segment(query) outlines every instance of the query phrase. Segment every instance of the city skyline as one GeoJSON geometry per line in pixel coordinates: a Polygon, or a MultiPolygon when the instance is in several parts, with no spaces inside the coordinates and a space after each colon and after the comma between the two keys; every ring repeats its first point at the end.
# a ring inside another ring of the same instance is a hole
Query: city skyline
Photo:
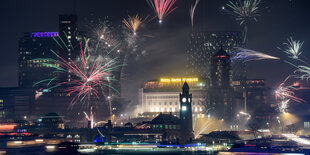
{"type": "MultiPolygon", "coordinates": [[[[30,6],[18,9],[13,8],[14,1],[9,1],[2,10],[8,12],[13,12],[10,14],[2,15],[7,24],[1,26],[4,31],[8,26],[17,28],[13,33],[3,32],[6,39],[4,41],[2,63],[7,65],[1,65],[0,71],[7,73],[1,77],[0,87],[13,86],[17,86],[18,73],[16,68],[17,64],[17,43],[16,39],[20,38],[24,32],[51,31],[56,31],[58,28],[57,19],[59,14],[78,14],[78,27],[83,30],[87,20],[86,18],[109,16],[113,25],[122,25],[121,20],[129,15],[133,15],[137,13],[146,13],[153,17],[154,13],[149,7],[147,3],[143,1],[135,3],[117,1],[113,2],[103,2],[95,1],[92,3],[87,3],[80,1],[65,1],[67,2],[48,1],[47,9],[35,6],[42,6],[42,2],[36,1],[31,1],[26,4],[20,6],[30,6]],[[24,11],[25,18],[19,21],[14,20],[15,16],[13,9],[16,13],[24,11]],[[112,7],[107,10],[102,10],[95,5],[101,3],[112,7]],[[33,7],[38,9],[25,9],[33,7]],[[92,8],[92,10],[87,10],[87,8],[92,8]],[[59,3],[63,5],[55,5],[59,3]]],[[[186,65],[186,52],[192,29],[189,16],[189,2],[179,1],[175,5],[179,7],[165,19],[163,23],[159,25],[156,19],[147,24],[145,29],[143,29],[142,33],[154,35],[154,38],[146,40],[146,59],[143,58],[137,61],[133,61],[127,72],[129,73],[124,84],[124,97],[137,103],[137,93],[133,93],[146,81],[155,78],[163,76],[184,76],[186,65]],[[167,54],[174,55],[168,57],[167,54]]],[[[282,45],[291,35],[294,39],[305,41],[302,50],[306,56],[309,48],[306,37],[309,32],[306,28],[310,22],[300,16],[307,13],[306,6],[307,2],[295,1],[278,1],[262,3],[262,12],[261,17],[258,17],[258,22],[250,24],[249,33],[249,40],[247,48],[257,50],[272,55],[284,58],[285,56],[277,47],[282,45]],[[275,19],[279,22],[270,22],[275,19]]],[[[195,15],[194,25],[194,31],[242,31],[242,27],[237,24],[231,16],[220,12],[220,7],[225,5],[226,1],[217,2],[211,1],[201,1],[197,7],[195,15]]],[[[283,79],[292,72],[294,68],[286,64],[282,60],[268,61],[257,61],[248,63],[247,68],[247,73],[249,78],[265,78],[268,87],[275,89],[280,83],[277,79],[283,79]]]]}
{"type": "Polygon", "coordinates": [[[310,154],[310,39],[309,0],[126,0],[44,0],[4,0],[0,6],[0,31],[1,35],[0,80],[0,154],[150,154],[241,154],[280,154],[285,153],[310,154]]]}

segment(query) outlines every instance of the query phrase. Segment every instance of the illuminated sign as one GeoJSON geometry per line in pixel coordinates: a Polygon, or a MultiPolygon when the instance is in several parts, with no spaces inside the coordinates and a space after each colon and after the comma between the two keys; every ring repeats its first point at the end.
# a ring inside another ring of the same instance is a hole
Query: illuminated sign
{"type": "Polygon", "coordinates": [[[33,38],[48,37],[57,37],[59,35],[58,32],[34,32],[30,34],[30,37],[33,38]]]}
{"type": "Polygon", "coordinates": [[[199,79],[195,77],[193,78],[162,78],[161,77],[160,82],[166,83],[170,83],[170,82],[174,83],[181,82],[186,82],[184,81],[189,82],[198,82],[199,80],[199,79]]]}

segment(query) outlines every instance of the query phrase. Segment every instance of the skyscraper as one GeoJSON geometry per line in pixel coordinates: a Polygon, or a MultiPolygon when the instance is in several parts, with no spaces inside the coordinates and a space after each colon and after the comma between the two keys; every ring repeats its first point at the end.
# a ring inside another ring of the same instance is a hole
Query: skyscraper
{"type": "MultiPolygon", "coordinates": [[[[41,65],[47,60],[40,60],[37,58],[57,58],[50,50],[52,49],[66,60],[70,58],[74,59],[77,54],[76,52],[72,51],[72,49],[77,49],[77,53],[79,48],[77,40],[77,15],[59,15],[59,32],[39,32],[25,33],[23,37],[19,41],[19,87],[36,87],[41,88],[45,86],[41,85],[36,85],[36,81],[37,82],[43,79],[50,79],[56,76],[57,73],[53,72],[52,66],[41,65]],[[60,50],[58,43],[63,43],[64,50],[60,50]]],[[[64,77],[70,79],[70,75],[66,75],[69,77],[64,77]]]]}
{"type": "Polygon", "coordinates": [[[220,49],[213,57],[213,58],[211,66],[211,88],[224,89],[230,88],[231,82],[231,72],[230,55],[227,53],[222,49],[220,49]]]}
{"type": "Polygon", "coordinates": [[[43,79],[48,79],[54,77],[56,73],[52,72],[53,70],[51,66],[44,66],[38,63],[44,63],[45,60],[35,60],[38,58],[56,58],[50,51],[50,49],[57,46],[55,41],[53,39],[58,36],[58,32],[34,32],[32,33],[25,33],[23,37],[19,41],[19,78],[19,87],[27,87],[27,88],[36,86],[37,87],[41,87],[41,85],[35,85],[35,83],[43,79]]]}
{"type": "Polygon", "coordinates": [[[211,114],[219,119],[223,119],[226,121],[225,122],[229,123],[233,117],[233,109],[232,96],[233,90],[231,86],[231,70],[230,55],[222,49],[220,49],[217,53],[213,55],[211,67],[211,83],[209,91],[209,96],[208,107],[210,108],[210,112],[211,114]]]}

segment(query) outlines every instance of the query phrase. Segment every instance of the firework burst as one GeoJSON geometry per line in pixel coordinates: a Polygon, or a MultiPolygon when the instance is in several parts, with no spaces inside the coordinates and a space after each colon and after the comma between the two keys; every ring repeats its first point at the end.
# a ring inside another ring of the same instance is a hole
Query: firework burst
{"type": "Polygon", "coordinates": [[[242,48],[238,47],[235,48],[235,53],[233,57],[232,56],[232,61],[237,61],[246,62],[255,60],[272,59],[280,59],[280,58],[272,56],[259,52],[252,50],[242,48]]]}
{"type": "Polygon", "coordinates": [[[302,65],[300,65],[299,67],[298,65],[298,69],[294,72],[296,73],[300,73],[299,78],[309,80],[310,76],[310,67],[302,65]]]}
{"type": "Polygon", "coordinates": [[[276,99],[280,99],[280,101],[278,104],[278,108],[280,112],[287,112],[287,109],[290,102],[292,101],[300,103],[304,102],[306,101],[296,96],[295,93],[297,91],[308,89],[307,87],[303,87],[299,81],[294,81],[293,84],[289,85],[286,84],[289,79],[297,76],[289,76],[280,84],[275,92],[275,95],[276,99]]]}
{"type": "Polygon", "coordinates": [[[144,18],[144,19],[139,17],[138,14],[137,15],[130,17],[132,16],[128,16],[128,17],[127,21],[126,19],[123,19],[123,22],[128,29],[132,31],[135,36],[136,34],[136,33],[139,27],[146,21],[148,17],[144,18]]]}
{"type": "Polygon", "coordinates": [[[278,108],[281,113],[286,112],[287,112],[288,106],[290,100],[288,98],[287,100],[283,100],[279,103],[278,104],[278,108]]]}
{"type": "Polygon", "coordinates": [[[147,0],[148,4],[150,5],[157,15],[158,19],[159,19],[159,23],[162,23],[163,18],[165,17],[175,10],[178,7],[174,7],[174,5],[177,0],[147,0]]]}
{"type": "Polygon", "coordinates": [[[101,43],[104,43],[107,48],[113,47],[119,44],[117,37],[115,37],[114,32],[115,31],[111,25],[111,21],[110,23],[107,17],[106,17],[102,19],[104,20],[91,20],[86,26],[87,29],[90,29],[91,34],[91,38],[93,38],[97,39],[98,43],[97,46],[99,45],[99,41],[101,43]]]}
{"type": "Polygon", "coordinates": [[[285,86],[282,82],[278,88],[275,93],[277,99],[278,98],[286,100],[289,99],[294,101],[297,102],[302,103],[300,102],[305,102],[304,100],[300,98],[295,96],[295,91],[300,90],[305,88],[299,88],[294,85],[285,86]]]}
{"type": "MultiPolygon", "coordinates": [[[[72,81],[70,78],[69,80],[58,77],[53,78],[52,80],[48,79],[40,81],[36,84],[43,82],[49,82],[62,80],[63,82],[56,83],[53,87],[49,88],[49,89],[61,86],[65,86],[66,87],[65,91],[68,96],[74,96],[71,102],[71,105],[75,104],[77,99],[83,100],[87,97],[94,95],[99,99],[102,94],[102,88],[107,87],[114,88],[109,85],[109,80],[115,80],[112,75],[112,72],[117,68],[121,66],[116,58],[108,58],[110,51],[104,56],[99,55],[95,56],[91,56],[92,52],[88,44],[90,39],[85,39],[85,48],[82,47],[82,42],[80,42],[80,54],[76,62],[69,58],[68,57],[68,61],[62,57],[58,55],[55,51],[51,50],[51,51],[58,59],[34,59],[42,65],[46,67],[50,67],[55,69],[55,72],[64,74],[65,75],[72,75],[72,81]]],[[[93,49],[98,49],[97,47],[93,49]]]]}
{"type": "Polygon", "coordinates": [[[199,0],[196,0],[194,5],[192,6],[191,6],[190,10],[190,14],[192,29],[194,26],[194,16],[195,10],[199,2],[199,0]]]}
{"type": "Polygon", "coordinates": [[[281,113],[286,112],[287,112],[288,106],[289,108],[289,103],[292,101],[300,103],[305,102],[307,102],[301,98],[297,97],[295,94],[296,90],[297,91],[308,89],[309,88],[304,87],[299,83],[301,82],[296,81],[292,84],[290,85],[286,85],[288,79],[292,78],[290,77],[296,77],[294,76],[289,76],[284,80],[285,81],[280,84],[275,92],[275,97],[280,100],[278,103],[278,108],[281,113]]]}
{"type": "Polygon", "coordinates": [[[225,7],[222,7],[222,9],[231,15],[234,16],[236,21],[242,26],[244,26],[244,43],[246,42],[248,29],[248,23],[251,21],[257,21],[257,17],[259,17],[260,16],[259,11],[260,13],[260,8],[261,0],[246,0],[240,1],[242,0],[238,0],[235,2],[230,1],[226,4],[228,9],[227,11],[225,7]]]}
{"type": "Polygon", "coordinates": [[[279,49],[283,51],[284,52],[290,56],[288,57],[295,59],[299,59],[299,57],[302,53],[301,48],[304,42],[297,40],[293,40],[293,38],[291,37],[286,40],[288,41],[282,44],[286,46],[286,47],[287,48],[282,50],[280,47],[279,49]]]}

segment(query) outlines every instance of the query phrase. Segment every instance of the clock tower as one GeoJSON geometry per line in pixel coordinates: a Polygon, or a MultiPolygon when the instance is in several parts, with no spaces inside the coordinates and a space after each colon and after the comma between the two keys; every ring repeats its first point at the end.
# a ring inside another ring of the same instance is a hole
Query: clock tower
{"type": "Polygon", "coordinates": [[[192,100],[192,94],[189,94],[189,86],[186,81],[181,89],[183,90],[182,93],[180,95],[180,132],[180,142],[183,143],[189,142],[191,141],[193,137],[192,118],[192,110],[191,106],[192,100]]]}

